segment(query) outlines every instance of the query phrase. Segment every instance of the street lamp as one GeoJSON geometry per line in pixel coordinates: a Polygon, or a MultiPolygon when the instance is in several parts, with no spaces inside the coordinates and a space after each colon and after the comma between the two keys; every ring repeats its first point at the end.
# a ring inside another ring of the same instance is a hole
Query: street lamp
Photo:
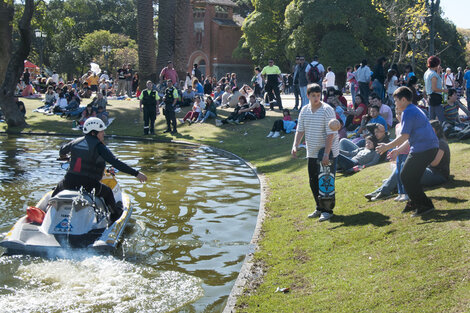
{"type": "Polygon", "coordinates": [[[109,72],[108,63],[109,55],[112,49],[112,48],[109,44],[108,46],[104,45],[102,47],[102,52],[104,53],[104,57],[106,62],[106,68],[109,72]]]}
{"type": "Polygon", "coordinates": [[[412,66],[414,70],[415,68],[415,52],[416,44],[422,37],[422,33],[419,29],[414,35],[413,31],[409,30],[407,33],[408,40],[410,41],[412,50],[412,66]]]}
{"type": "Polygon", "coordinates": [[[47,34],[43,32],[38,29],[36,29],[35,32],[35,37],[38,38],[38,39],[40,43],[40,74],[42,74],[43,57],[44,43],[45,38],[47,38],[47,34]]]}

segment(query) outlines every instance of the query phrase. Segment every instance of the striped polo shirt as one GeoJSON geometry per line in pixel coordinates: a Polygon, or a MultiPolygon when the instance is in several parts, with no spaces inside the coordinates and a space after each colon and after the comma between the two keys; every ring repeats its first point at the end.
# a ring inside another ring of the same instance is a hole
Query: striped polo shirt
{"type": "Polygon", "coordinates": [[[319,150],[325,147],[327,134],[335,134],[331,149],[334,157],[337,157],[339,153],[338,131],[332,131],[328,126],[329,120],[336,119],[336,115],[334,109],[323,101],[321,107],[312,113],[310,104],[304,106],[299,116],[297,130],[299,132],[305,132],[305,138],[307,150],[307,158],[317,158],[319,150]]]}

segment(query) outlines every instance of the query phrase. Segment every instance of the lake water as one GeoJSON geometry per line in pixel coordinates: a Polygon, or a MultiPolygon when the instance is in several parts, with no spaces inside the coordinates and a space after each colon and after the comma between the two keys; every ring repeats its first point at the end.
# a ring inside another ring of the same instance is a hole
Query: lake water
{"type": "MultiPolygon", "coordinates": [[[[134,207],[133,220],[126,231],[122,245],[113,255],[105,256],[77,253],[58,259],[50,259],[27,256],[0,256],[0,312],[217,312],[221,312],[241,268],[245,255],[251,251],[250,241],[255,227],[260,198],[259,181],[255,173],[238,159],[218,155],[209,148],[189,145],[118,140],[107,140],[111,151],[124,162],[143,171],[150,178],[146,184],[141,184],[132,176],[122,173],[116,174],[121,186],[130,196],[134,207]]],[[[25,214],[27,206],[33,205],[65,175],[57,160],[59,146],[71,139],[39,136],[0,136],[0,232],[3,237],[17,219],[25,214]]]]}

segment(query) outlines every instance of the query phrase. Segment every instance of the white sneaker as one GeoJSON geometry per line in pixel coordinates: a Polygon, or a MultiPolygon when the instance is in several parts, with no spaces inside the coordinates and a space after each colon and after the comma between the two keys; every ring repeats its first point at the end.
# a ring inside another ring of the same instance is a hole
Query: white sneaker
{"type": "Polygon", "coordinates": [[[402,194],[400,194],[395,198],[392,200],[396,201],[401,201],[402,197],[402,194]]]}
{"type": "Polygon", "coordinates": [[[271,131],[266,137],[268,138],[273,136],[274,134],[275,133],[271,131]]]}
{"type": "Polygon", "coordinates": [[[333,215],[332,213],[324,212],[322,212],[319,219],[319,222],[322,222],[330,219],[333,215]]]}
{"type": "Polygon", "coordinates": [[[179,119],[179,122],[183,124],[186,122],[182,119],[179,119]]]}
{"type": "Polygon", "coordinates": [[[318,210],[315,210],[314,212],[308,215],[308,218],[316,218],[320,216],[322,212],[318,210]]]}
{"type": "Polygon", "coordinates": [[[275,138],[280,137],[280,132],[274,132],[274,135],[273,133],[272,138],[275,138]]]}
{"type": "Polygon", "coordinates": [[[398,201],[403,202],[409,201],[409,198],[407,194],[402,194],[401,197],[402,198],[398,201]]]}

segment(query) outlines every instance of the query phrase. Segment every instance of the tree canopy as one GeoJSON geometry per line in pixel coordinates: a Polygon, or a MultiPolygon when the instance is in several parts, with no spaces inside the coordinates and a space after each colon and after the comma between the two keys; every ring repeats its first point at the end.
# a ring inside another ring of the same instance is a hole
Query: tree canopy
{"type": "MultiPolygon", "coordinates": [[[[276,0],[252,0],[254,9],[246,18],[242,28],[243,36],[240,41],[241,48],[236,50],[236,54],[240,55],[244,50],[249,52],[255,63],[262,65],[272,56],[283,71],[290,71],[295,55],[301,54],[310,59],[317,54],[323,64],[331,66],[335,72],[344,72],[346,66],[358,63],[364,58],[370,59],[372,64],[377,57],[385,56],[390,63],[410,64],[412,55],[411,42],[406,34],[411,30],[414,34],[420,29],[423,39],[413,41],[417,61],[423,68],[424,61],[429,55],[429,8],[424,0],[276,0]]],[[[441,18],[438,13],[435,20],[436,39],[435,44],[435,53],[440,56],[444,63],[454,68],[457,64],[463,64],[465,55],[465,43],[451,22],[441,18]]]]}

